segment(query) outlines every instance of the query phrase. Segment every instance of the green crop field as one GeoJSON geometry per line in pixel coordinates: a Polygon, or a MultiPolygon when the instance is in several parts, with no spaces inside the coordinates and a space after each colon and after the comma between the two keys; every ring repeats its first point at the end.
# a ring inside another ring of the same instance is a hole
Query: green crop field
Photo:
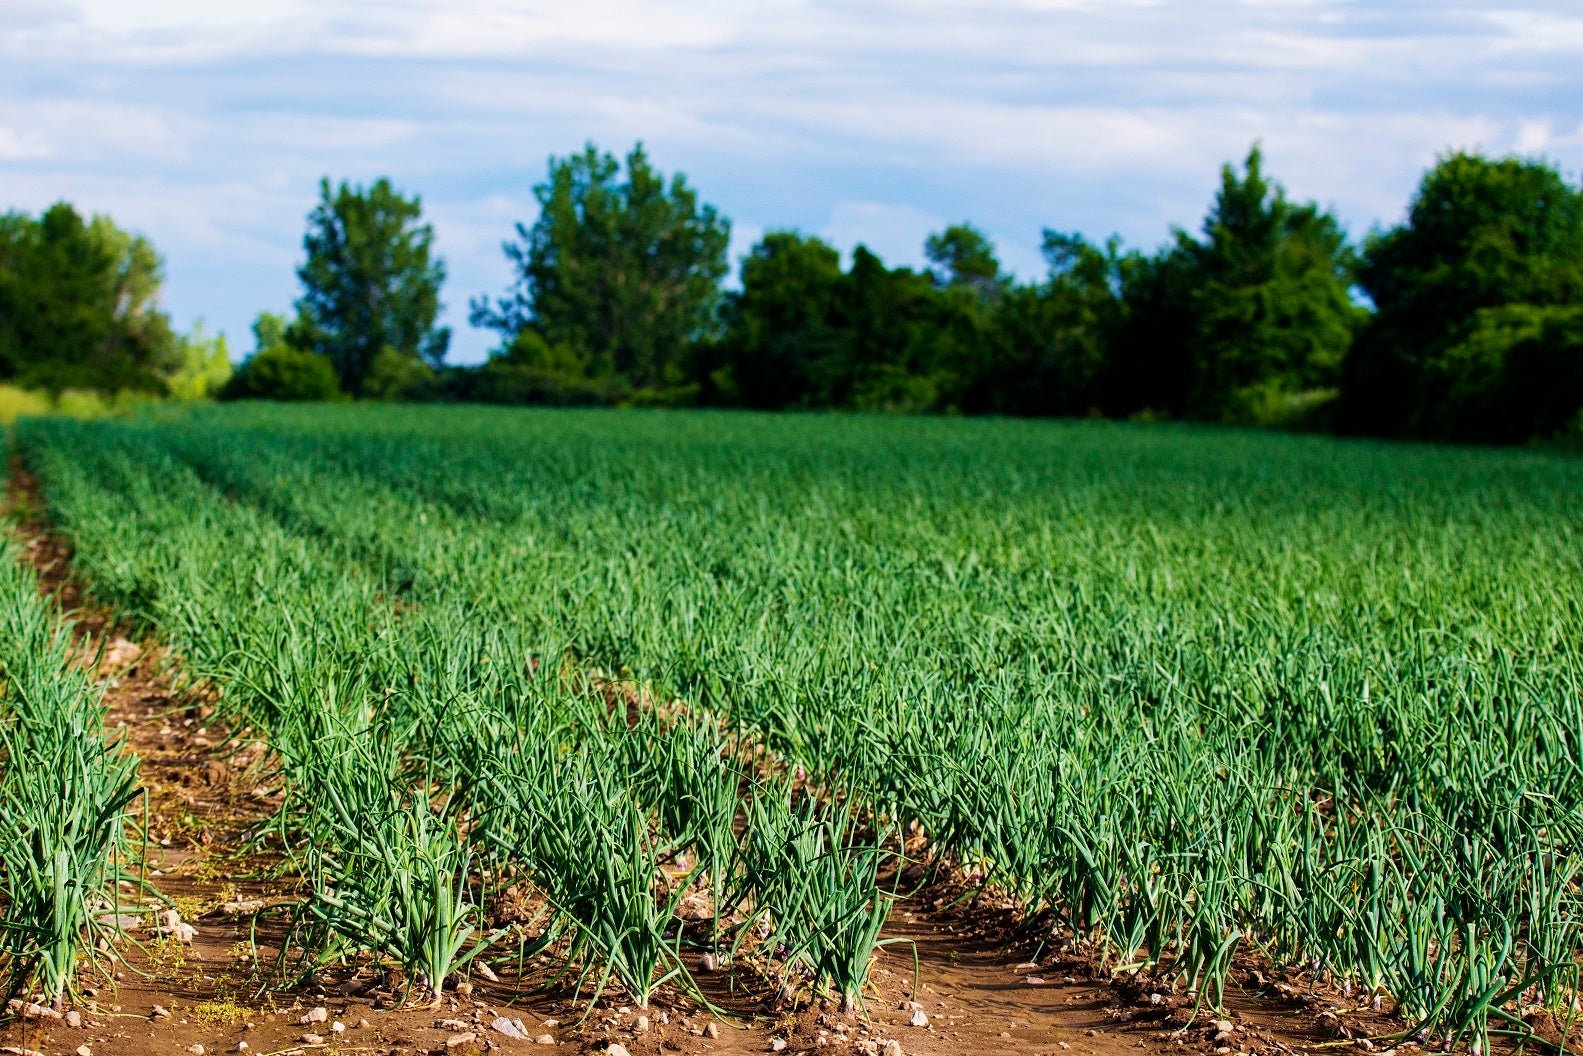
{"type": "MultiPolygon", "coordinates": [[[[1116,969],[1148,967],[1217,1002],[1238,958],[1379,995],[1410,1027],[1465,1041],[1517,1024],[1530,1009],[1572,1007],[1582,929],[1583,461],[1531,452],[1393,446],[1234,431],[1120,424],[812,416],[259,405],[159,411],[112,422],[23,419],[16,440],[97,599],[153,628],[193,675],[219,686],[221,717],[269,742],[287,799],[271,828],[304,892],[292,946],[304,966],[376,955],[436,992],[470,962],[545,949],[585,988],[617,985],[641,1005],[660,987],[693,987],[685,952],[716,945],[724,960],[756,961],[786,989],[832,990],[857,1004],[909,853],[1014,898],[1030,931],[1069,933],[1116,969]],[[546,909],[530,927],[492,928],[488,906],[502,887],[526,881],[546,909]],[[708,921],[678,927],[680,905],[705,893],[708,921]]],[[[24,676],[5,666],[4,729],[23,729],[24,676]]],[[[11,917],[27,862],[7,855],[2,866],[11,917]]],[[[0,740],[0,785],[18,769],[15,740],[0,740]]],[[[102,774],[97,803],[119,804],[118,774],[102,774]]]]}

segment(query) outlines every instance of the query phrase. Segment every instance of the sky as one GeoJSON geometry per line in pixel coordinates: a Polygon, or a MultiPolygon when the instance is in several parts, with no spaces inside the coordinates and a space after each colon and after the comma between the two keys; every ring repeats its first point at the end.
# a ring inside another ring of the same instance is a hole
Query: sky
{"type": "Polygon", "coordinates": [[[1201,222],[1224,164],[1261,142],[1268,172],[1294,197],[1332,207],[1355,237],[1399,220],[1424,169],[1450,148],[1546,157],[1575,182],[1583,160],[1583,4],[1576,0],[1246,0],[694,0],[284,2],[0,0],[0,208],[35,212],[62,198],[150,237],[166,260],[165,306],[183,330],[199,319],[229,335],[234,357],[248,352],[256,313],[291,309],[305,223],[322,176],[364,184],[382,175],[421,199],[450,275],[443,295],[456,363],[482,360],[495,338],[466,325],[468,298],[503,292],[512,278],[499,244],[537,214],[533,193],[550,160],[592,143],[621,155],[640,139],[661,172],[679,172],[733,223],[732,266],[767,229],[797,228],[848,250],[862,242],[893,264],[920,264],[925,236],[964,219],[989,233],[1009,270],[1028,280],[1041,275],[1040,232],[1048,227],[1151,249],[1201,222]]]}

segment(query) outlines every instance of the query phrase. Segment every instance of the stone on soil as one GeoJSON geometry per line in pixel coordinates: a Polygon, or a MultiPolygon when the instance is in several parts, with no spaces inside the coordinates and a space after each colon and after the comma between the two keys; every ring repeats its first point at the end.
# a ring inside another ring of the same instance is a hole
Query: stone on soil
{"type": "Polygon", "coordinates": [[[491,1026],[495,1031],[515,1040],[529,1040],[529,1036],[520,1020],[515,1020],[504,1017],[497,1017],[492,1021],[491,1026]]]}

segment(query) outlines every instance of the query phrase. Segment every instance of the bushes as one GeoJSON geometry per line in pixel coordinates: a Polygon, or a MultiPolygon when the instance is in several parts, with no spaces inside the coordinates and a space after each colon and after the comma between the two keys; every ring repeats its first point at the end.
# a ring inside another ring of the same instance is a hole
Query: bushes
{"type": "Polygon", "coordinates": [[[282,401],[323,401],[339,399],[342,395],[333,366],[323,357],[283,343],[261,349],[246,360],[220,394],[222,399],[262,399],[282,401]]]}

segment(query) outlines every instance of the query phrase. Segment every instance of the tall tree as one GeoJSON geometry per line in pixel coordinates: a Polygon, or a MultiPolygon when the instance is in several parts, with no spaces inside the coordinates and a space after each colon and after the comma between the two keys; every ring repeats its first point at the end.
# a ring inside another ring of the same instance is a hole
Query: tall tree
{"type": "Polygon", "coordinates": [[[449,344],[450,330],[436,325],[446,267],[433,253],[433,229],[421,220],[421,199],[401,196],[384,177],[365,188],[343,182],[333,190],[327,178],[320,182],[320,201],[309,215],[304,244],[306,258],[297,273],[303,287],[290,337],[293,344],[326,357],[334,367],[344,392],[363,395],[377,361],[440,367],[449,344]]]}
{"type": "Polygon", "coordinates": [[[1347,358],[1343,392],[1344,422],[1354,430],[1447,439],[1519,440],[1556,429],[1558,412],[1534,413],[1535,408],[1569,404],[1575,411],[1583,402],[1575,366],[1583,307],[1583,195],[1547,163],[1514,158],[1493,159],[1457,152],[1442,158],[1423,178],[1402,225],[1369,238],[1360,279],[1377,312],[1347,358]]]}
{"type": "Polygon", "coordinates": [[[842,337],[834,317],[843,281],[839,252],[820,239],[793,232],[769,232],[749,253],[741,265],[741,291],[729,299],[726,309],[727,331],[723,344],[726,362],[713,387],[725,398],[750,407],[773,408],[804,405],[814,398],[821,366],[835,354],[842,337]]]}
{"type": "Polygon", "coordinates": [[[986,234],[966,222],[952,225],[926,239],[925,252],[936,282],[943,287],[950,286],[968,287],[986,297],[992,296],[1001,288],[1000,264],[993,244],[986,234]]]}
{"type": "Polygon", "coordinates": [[[517,240],[502,247],[517,274],[512,288],[500,299],[476,298],[472,303],[472,323],[499,331],[508,347],[523,330],[536,329],[549,345],[572,349],[591,377],[618,378],[643,389],[675,385],[688,345],[711,333],[717,324],[731,226],[712,206],[704,205],[680,173],[668,181],[652,167],[640,143],[627,156],[624,163],[588,144],[582,153],[550,161],[548,180],[534,189],[542,211],[533,226],[516,225],[517,240]]]}
{"type": "Polygon", "coordinates": [[[1312,203],[1292,204],[1282,188],[1264,177],[1261,149],[1252,147],[1240,175],[1229,165],[1223,166],[1219,192],[1204,222],[1202,240],[1179,239],[1198,276],[1193,295],[1194,324],[1189,352],[1193,378],[1188,409],[1197,416],[1214,418],[1236,413],[1239,400],[1252,388],[1265,386],[1294,391],[1334,384],[1361,313],[1350,297],[1353,261],[1338,220],[1312,203]]]}
{"type": "Polygon", "coordinates": [[[167,317],[157,304],[163,275],[161,259],[147,240],[119,229],[107,216],[86,220],[64,201],[52,206],[36,219],[16,212],[0,216],[0,378],[17,380],[24,385],[56,390],[70,387],[106,390],[134,389],[159,392],[165,388],[164,376],[179,366],[176,341],[167,317]]]}

